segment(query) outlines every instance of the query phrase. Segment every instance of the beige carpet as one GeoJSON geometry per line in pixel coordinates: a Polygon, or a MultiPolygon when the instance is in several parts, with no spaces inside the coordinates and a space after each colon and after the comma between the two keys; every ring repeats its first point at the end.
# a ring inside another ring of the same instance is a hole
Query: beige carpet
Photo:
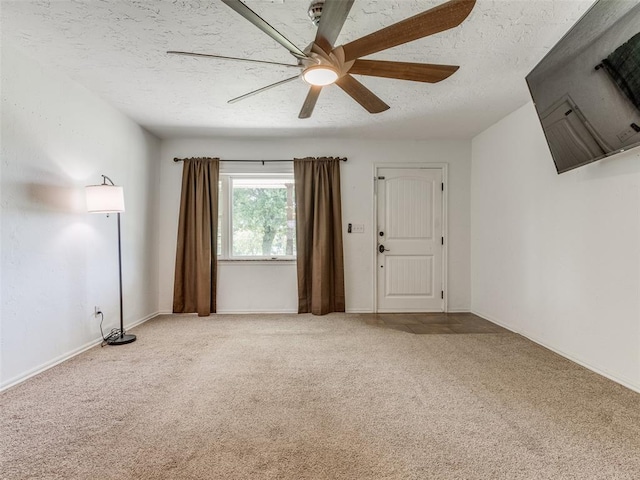
{"type": "Polygon", "coordinates": [[[323,317],[254,315],[199,318],[192,316],[161,316],[134,330],[139,340],[128,346],[95,348],[0,395],[0,476],[4,479],[619,479],[640,479],[640,396],[513,334],[415,335],[367,324],[363,315],[332,315],[323,317]]]}

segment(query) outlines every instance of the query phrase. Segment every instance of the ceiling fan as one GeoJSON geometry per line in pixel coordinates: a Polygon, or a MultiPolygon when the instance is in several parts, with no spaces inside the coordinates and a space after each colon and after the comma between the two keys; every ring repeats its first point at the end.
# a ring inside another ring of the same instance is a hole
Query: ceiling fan
{"type": "MultiPolygon", "coordinates": [[[[341,46],[333,46],[355,0],[324,0],[319,25],[315,39],[305,50],[301,50],[240,0],[221,0],[227,5],[289,51],[298,64],[292,64],[180,51],[167,51],[172,54],[214,58],[284,66],[299,69],[301,73],[232,99],[227,103],[233,103],[302,77],[309,84],[310,88],[299,115],[301,119],[310,117],[323,87],[335,83],[370,113],[379,113],[391,108],[351,75],[364,75],[432,83],[444,80],[457,70],[459,66],[400,62],[362,59],[362,57],[456,27],[469,15],[475,4],[475,0],[452,0],[341,46]]],[[[321,1],[314,1],[311,6],[317,8],[321,1]]]]}

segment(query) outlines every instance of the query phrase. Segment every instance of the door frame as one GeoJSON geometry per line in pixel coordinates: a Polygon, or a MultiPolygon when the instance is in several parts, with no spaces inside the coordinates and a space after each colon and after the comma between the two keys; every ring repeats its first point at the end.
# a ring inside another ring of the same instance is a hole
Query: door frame
{"type": "Polygon", "coordinates": [[[442,200],[442,234],[445,240],[442,250],[442,286],[444,293],[442,307],[444,312],[448,312],[448,279],[447,275],[448,269],[448,201],[448,163],[438,162],[410,162],[394,163],[384,162],[384,163],[373,163],[373,180],[374,184],[373,193],[372,244],[373,286],[373,313],[378,313],[378,280],[377,261],[378,227],[377,222],[378,216],[377,185],[378,169],[383,168],[414,169],[437,169],[441,170],[444,189],[442,200]]]}

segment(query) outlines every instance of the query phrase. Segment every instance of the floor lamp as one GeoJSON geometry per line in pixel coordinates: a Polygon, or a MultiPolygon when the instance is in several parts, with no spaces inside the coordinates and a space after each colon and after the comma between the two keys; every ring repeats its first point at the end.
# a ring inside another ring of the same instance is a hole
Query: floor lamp
{"type": "Polygon", "coordinates": [[[126,334],[123,325],[123,299],[122,276],[121,232],[120,213],[125,211],[123,189],[121,186],[116,186],[110,178],[102,174],[103,182],[101,185],[91,185],[85,187],[87,203],[87,209],[89,213],[108,213],[117,213],[118,239],[119,292],[120,296],[120,327],[119,332],[109,335],[106,340],[107,344],[114,345],[121,345],[130,343],[136,340],[136,335],[126,334]]]}

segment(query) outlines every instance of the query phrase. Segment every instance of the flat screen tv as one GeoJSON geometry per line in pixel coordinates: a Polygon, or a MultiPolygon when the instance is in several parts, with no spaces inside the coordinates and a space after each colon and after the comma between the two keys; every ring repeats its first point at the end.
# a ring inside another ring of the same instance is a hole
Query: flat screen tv
{"type": "Polygon", "coordinates": [[[558,173],[562,173],[575,168],[635,147],[640,146],[640,0],[598,0],[531,72],[526,78],[527,83],[558,173]]]}

